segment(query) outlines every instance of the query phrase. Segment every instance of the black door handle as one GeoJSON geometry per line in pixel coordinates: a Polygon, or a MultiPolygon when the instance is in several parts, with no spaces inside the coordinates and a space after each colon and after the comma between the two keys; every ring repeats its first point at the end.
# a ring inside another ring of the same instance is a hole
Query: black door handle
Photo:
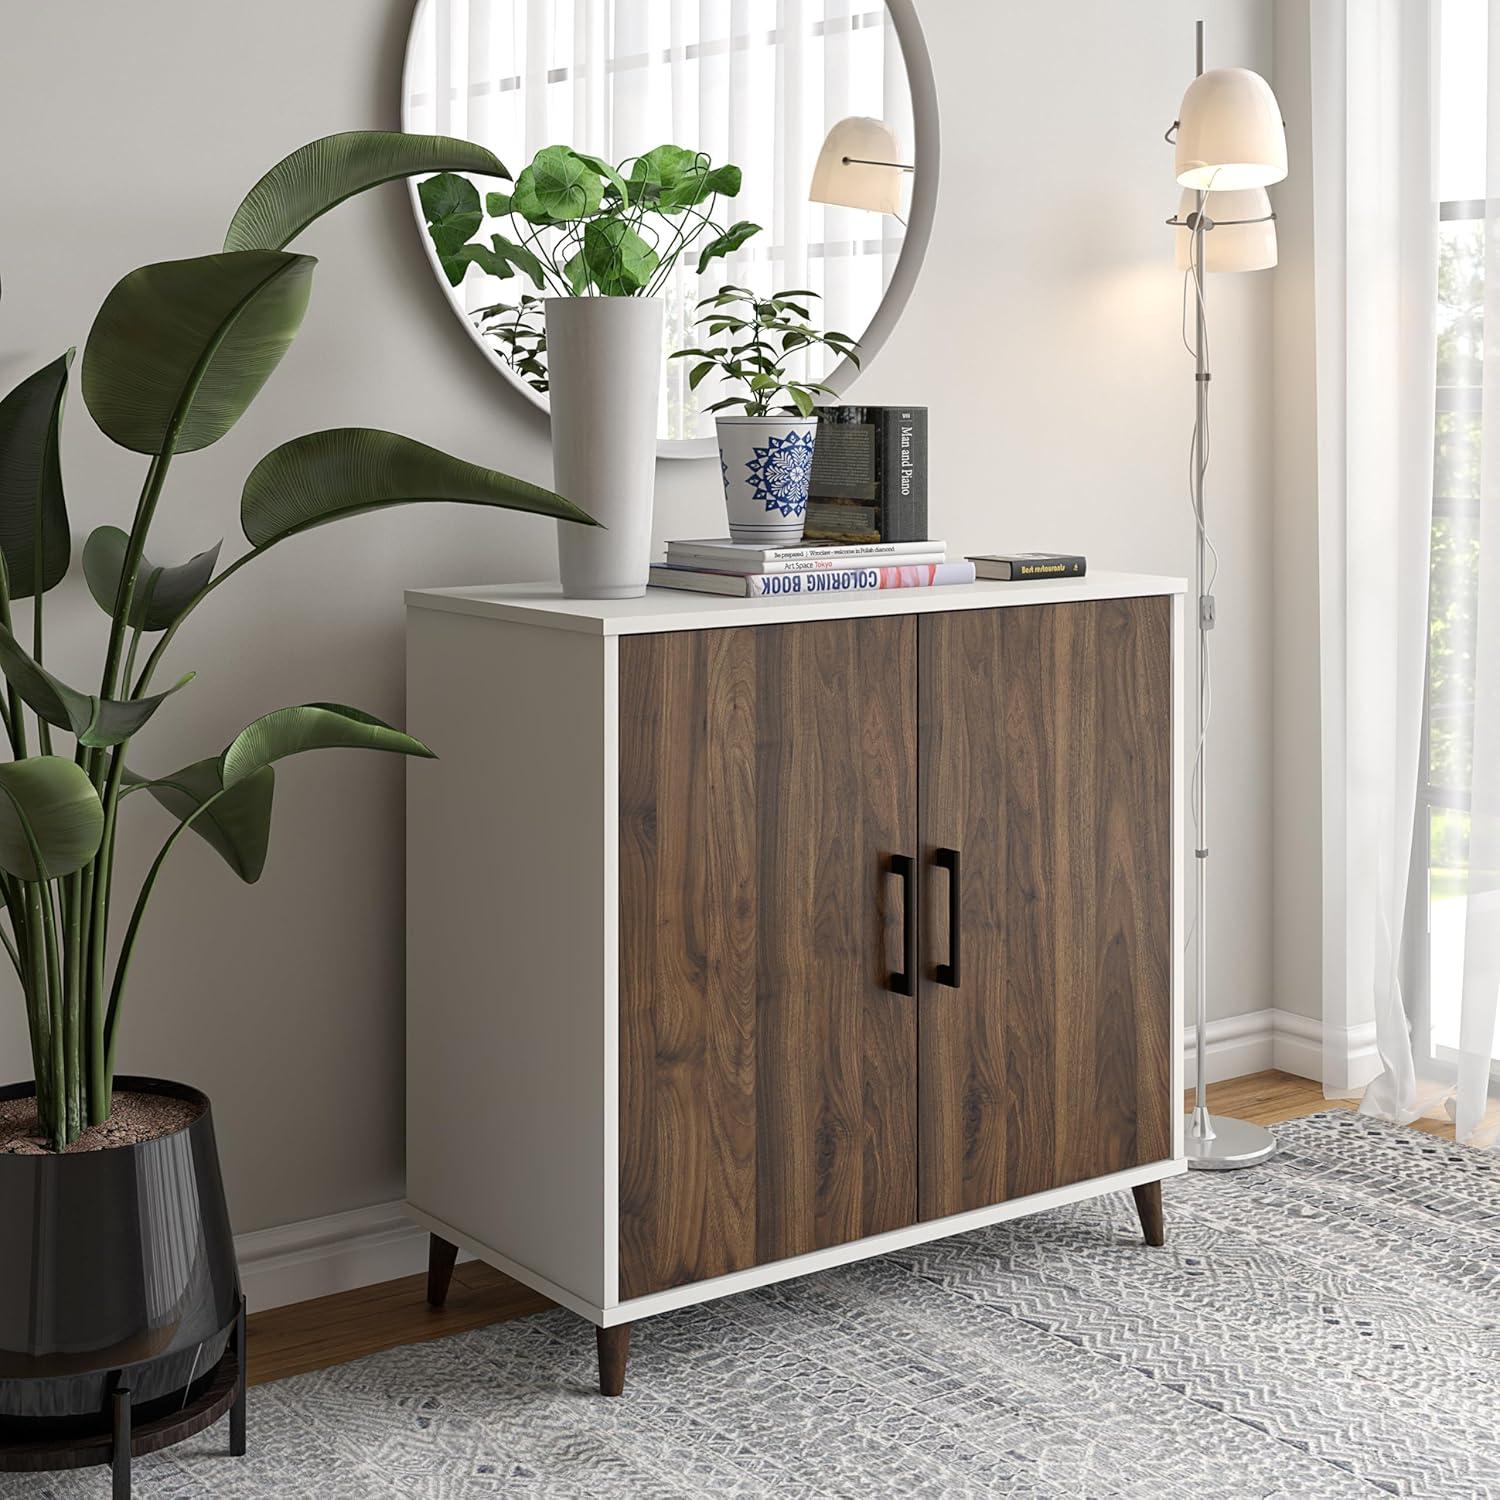
{"type": "Polygon", "coordinates": [[[916,932],[916,898],[913,886],[914,860],[910,856],[894,854],[890,857],[890,871],[902,881],[903,916],[902,921],[902,970],[889,974],[888,987],[892,992],[906,996],[914,995],[916,932]]]}
{"type": "Polygon", "coordinates": [[[961,981],[961,934],[960,911],[961,907],[960,856],[958,849],[940,848],[935,853],[935,865],[948,871],[948,928],[949,962],[936,965],[935,978],[939,984],[959,989],[961,981]]]}

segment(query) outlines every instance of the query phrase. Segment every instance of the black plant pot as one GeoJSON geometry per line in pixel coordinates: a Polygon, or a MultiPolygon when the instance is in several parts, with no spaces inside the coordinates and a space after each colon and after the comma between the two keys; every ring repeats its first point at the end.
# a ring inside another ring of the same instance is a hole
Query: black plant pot
{"type": "MultiPolygon", "coordinates": [[[[107,1420],[115,1388],[127,1386],[137,1407],[196,1389],[224,1356],[241,1307],[238,1275],[208,1100],[194,1088],[154,1079],[120,1076],[117,1089],[170,1096],[202,1105],[198,1117],[177,1132],[138,1144],[64,1155],[0,1155],[0,1437],[74,1427],[83,1419],[107,1420]]],[[[30,1096],[33,1084],[0,1087],[0,1100],[30,1096]]]]}

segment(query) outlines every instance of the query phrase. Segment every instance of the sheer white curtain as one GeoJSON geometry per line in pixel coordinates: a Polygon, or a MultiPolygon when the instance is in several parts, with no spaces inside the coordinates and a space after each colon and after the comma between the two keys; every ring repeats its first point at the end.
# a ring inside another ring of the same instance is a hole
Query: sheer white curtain
{"type": "MultiPolygon", "coordinates": [[[[914,139],[910,95],[899,42],[882,0],[427,0],[414,35],[407,75],[407,128],[460,136],[490,147],[516,172],[543,146],[562,143],[617,161],[667,141],[701,150],[743,169],[744,189],[722,212],[760,224],[763,231],[727,261],[715,261],[700,284],[689,254],[666,289],[668,348],[696,342],[689,329],[696,300],[731,281],[765,293],[778,288],[808,288],[820,294],[823,325],[860,336],[874,314],[901,253],[903,232],[897,220],[806,201],[813,165],[829,126],[852,113],[884,118],[908,152],[914,139]]],[[[679,361],[668,368],[661,435],[684,438],[713,432],[697,409],[717,394],[707,385],[697,398],[687,390],[688,365],[679,361]]],[[[508,298],[514,287],[471,269],[457,294],[468,312],[508,298]]]]}
{"type": "MultiPolygon", "coordinates": [[[[1468,921],[1441,938],[1463,946],[1462,1040],[1456,1049],[1434,1044],[1429,969],[1417,969],[1412,956],[1425,950],[1426,892],[1409,882],[1427,877],[1426,837],[1416,840],[1425,754],[1430,552],[1433,533],[1438,336],[1440,30],[1444,0],[1324,0],[1310,7],[1323,744],[1325,1086],[1330,1093],[1349,1091],[1350,1038],[1373,1016],[1382,1071],[1365,1092],[1363,1110],[1402,1121],[1445,1111],[1455,1117],[1460,1139],[1483,1140],[1500,970],[1500,607],[1500,536],[1484,539],[1473,662],[1473,828],[1462,892],[1468,921]]],[[[1500,438],[1483,442],[1481,516],[1500,515],[1500,438]]],[[[1499,356],[1485,360],[1484,428],[1500,424],[1499,356]]],[[[1488,278],[1489,296],[1500,297],[1499,273],[1488,278]]],[[[1499,231],[1488,237],[1492,264],[1500,244],[1499,231]]],[[[1486,326],[1500,333],[1500,310],[1486,326]]]]}

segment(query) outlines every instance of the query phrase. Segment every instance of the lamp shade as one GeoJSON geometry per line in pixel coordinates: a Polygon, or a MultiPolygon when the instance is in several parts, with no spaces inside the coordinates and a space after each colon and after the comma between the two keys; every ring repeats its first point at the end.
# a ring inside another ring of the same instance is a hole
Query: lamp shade
{"type": "Polygon", "coordinates": [[[836,123],[829,131],[815,165],[808,197],[812,201],[894,215],[901,213],[901,181],[903,174],[899,145],[891,127],[884,120],[868,117],[848,117],[836,123]],[[891,163],[895,165],[872,165],[868,163],[891,163]]]}
{"type": "Polygon", "coordinates": [[[1268,83],[1252,70],[1225,67],[1202,72],[1187,89],[1180,108],[1176,138],[1176,180],[1183,186],[1204,190],[1227,191],[1264,186],[1282,180],[1287,174],[1286,143],[1280,107],[1268,83]]]}
{"type": "MultiPolygon", "coordinates": [[[[1204,268],[1207,272],[1260,270],[1274,267],[1277,262],[1277,239],[1270,201],[1264,188],[1257,187],[1232,191],[1215,191],[1205,195],[1204,213],[1213,226],[1204,232],[1204,268]]],[[[1182,192],[1177,217],[1180,226],[1175,228],[1177,269],[1186,270],[1190,266],[1192,231],[1184,223],[1197,209],[1197,191],[1190,188],[1182,192]]]]}

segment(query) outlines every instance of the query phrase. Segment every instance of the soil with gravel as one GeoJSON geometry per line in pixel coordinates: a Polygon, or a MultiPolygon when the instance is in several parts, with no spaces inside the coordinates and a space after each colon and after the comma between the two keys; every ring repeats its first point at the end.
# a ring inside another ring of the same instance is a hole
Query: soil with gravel
{"type": "MultiPolygon", "coordinates": [[[[166,1095],[116,1090],[112,1096],[110,1117],[101,1124],[87,1128],[62,1154],[76,1154],[138,1144],[178,1132],[194,1121],[202,1111],[199,1103],[166,1095]]],[[[0,1154],[42,1155],[54,1154],[38,1119],[33,1097],[0,1100],[0,1154]]]]}

